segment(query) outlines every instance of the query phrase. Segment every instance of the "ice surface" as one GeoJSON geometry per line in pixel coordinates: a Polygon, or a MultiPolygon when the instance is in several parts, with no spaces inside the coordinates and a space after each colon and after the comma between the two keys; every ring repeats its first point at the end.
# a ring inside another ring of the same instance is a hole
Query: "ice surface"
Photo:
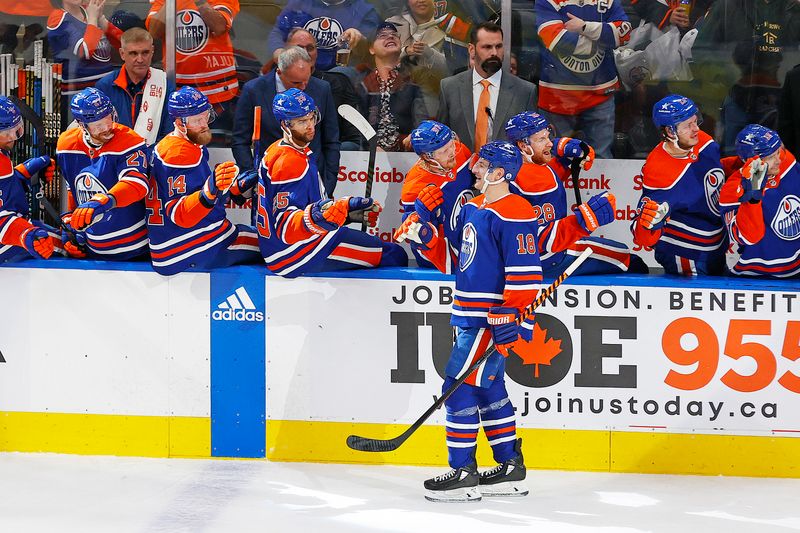
{"type": "Polygon", "coordinates": [[[155,459],[0,453],[0,533],[56,532],[60,533],[191,532],[243,533],[248,532],[327,533],[350,532],[536,532],[725,532],[800,531],[797,497],[800,492],[800,480],[648,475],[542,471],[528,471],[529,497],[488,499],[476,503],[446,504],[427,502],[423,497],[422,480],[445,470],[413,467],[281,463],[262,461],[155,459]]]}

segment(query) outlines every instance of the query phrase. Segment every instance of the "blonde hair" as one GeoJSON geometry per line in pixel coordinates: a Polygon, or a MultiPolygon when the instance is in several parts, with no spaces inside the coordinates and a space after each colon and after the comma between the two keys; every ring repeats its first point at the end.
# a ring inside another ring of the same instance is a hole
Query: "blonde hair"
{"type": "Polygon", "coordinates": [[[152,45],[153,41],[153,36],[146,30],[139,27],[135,27],[127,30],[121,35],[120,41],[123,48],[126,44],[130,44],[146,42],[152,45]]]}

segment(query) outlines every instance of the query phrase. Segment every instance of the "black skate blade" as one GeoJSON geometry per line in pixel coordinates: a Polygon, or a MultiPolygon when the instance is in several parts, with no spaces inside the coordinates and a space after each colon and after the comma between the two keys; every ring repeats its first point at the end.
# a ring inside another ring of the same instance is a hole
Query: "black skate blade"
{"type": "Polygon", "coordinates": [[[372,439],[354,435],[350,435],[347,439],[346,443],[348,447],[356,451],[371,452],[386,452],[396,450],[399,446],[395,439],[386,440],[372,439]]]}

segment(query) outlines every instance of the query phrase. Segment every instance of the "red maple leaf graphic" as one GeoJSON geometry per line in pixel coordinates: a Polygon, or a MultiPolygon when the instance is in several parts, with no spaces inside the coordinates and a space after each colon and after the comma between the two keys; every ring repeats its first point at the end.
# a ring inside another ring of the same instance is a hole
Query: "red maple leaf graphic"
{"type": "Polygon", "coordinates": [[[513,350],[521,359],[525,365],[535,364],[534,377],[539,378],[539,364],[550,365],[553,358],[561,353],[561,340],[550,339],[546,339],[548,330],[541,328],[537,322],[534,326],[533,336],[530,342],[519,340],[514,346],[513,350]]]}

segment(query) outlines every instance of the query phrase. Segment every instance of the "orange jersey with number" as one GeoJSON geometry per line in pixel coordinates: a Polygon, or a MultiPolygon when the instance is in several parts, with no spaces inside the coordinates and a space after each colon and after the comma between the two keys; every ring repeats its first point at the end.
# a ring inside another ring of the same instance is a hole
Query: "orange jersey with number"
{"type": "MultiPolygon", "coordinates": [[[[229,33],[234,19],[240,10],[238,0],[208,0],[208,4],[224,17],[226,23],[225,32],[214,36],[203,18],[194,0],[176,0],[176,83],[178,87],[191,86],[205,94],[212,104],[226,102],[234,98],[238,93],[238,82],[232,42],[229,33]]],[[[146,24],[149,29],[153,16],[164,6],[164,0],[151,0],[151,8],[146,24]]]]}

